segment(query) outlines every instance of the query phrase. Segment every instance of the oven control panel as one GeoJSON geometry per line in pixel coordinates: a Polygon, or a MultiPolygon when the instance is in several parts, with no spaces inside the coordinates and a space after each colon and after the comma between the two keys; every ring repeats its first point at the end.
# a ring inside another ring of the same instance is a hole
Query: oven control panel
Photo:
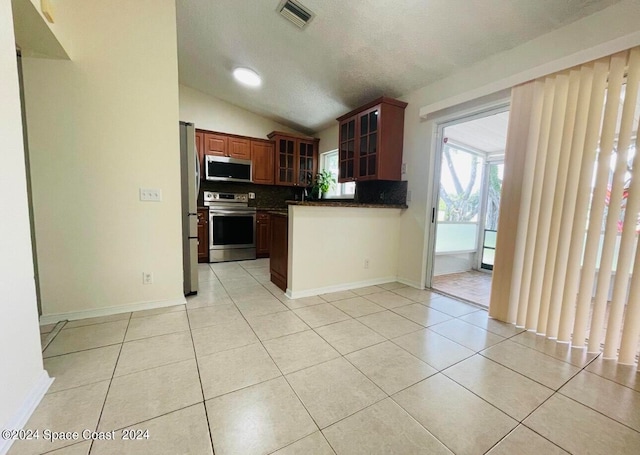
{"type": "Polygon", "coordinates": [[[209,202],[210,203],[222,202],[227,203],[240,203],[247,204],[249,198],[248,194],[244,193],[232,193],[214,192],[204,191],[204,199],[205,203],[209,202]]]}

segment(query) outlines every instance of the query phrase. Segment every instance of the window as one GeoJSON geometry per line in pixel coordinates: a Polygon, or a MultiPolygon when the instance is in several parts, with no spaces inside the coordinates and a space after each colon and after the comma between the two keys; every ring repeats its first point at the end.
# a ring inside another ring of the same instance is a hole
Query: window
{"type": "MultiPolygon", "coordinates": [[[[337,182],[338,178],[338,150],[328,151],[320,155],[320,170],[329,170],[337,182]]],[[[350,182],[346,183],[337,183],[328,191],[327,196],[333,198],[353,198],[355,194],[355,182],[350,182]]]]}

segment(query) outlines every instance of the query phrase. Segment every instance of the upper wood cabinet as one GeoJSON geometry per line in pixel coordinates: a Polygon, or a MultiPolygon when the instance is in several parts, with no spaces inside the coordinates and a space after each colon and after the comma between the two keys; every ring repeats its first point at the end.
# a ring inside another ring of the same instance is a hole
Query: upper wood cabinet
{"type": "Polygon", "coordinates": [[[251,160],[251,149],[250,145],[251,141],[249,139],[230,136],[228,139],[228,156],[233,158],[251,160]]]}
{"type": "Polygon", "coordinates": [[[353,116],[340,122],[339,141],[339,178],[340,182],[354,181],[356,175],[355,170],[355,165],[356,159],[355,152],[356,116],[353,116]]]}
{"type": "Polygon", "coordinates": [[[203,155],[210,155],[223,156],[240,159],[250,159],[251,154],[250,149],[250,140],[247,138],[224,134],[222,133],[204,132],[204,148],[203,155]]]}
{"type": "Polygon", "coordinates": [[[282,132],[274,131],[268,135],[269,139],[273,140],[275,145],[275,170],[274,181],[276,185],[291,186],[308,186],[312,185],[318,166],[318,149],[319,139],[310,137],[297,136],[282,132]]]}
{"type": "Polygon", "coordinates": [[[208,133],[204,133],[204,147],[203,154],[205,155],[228,156],[228,137],[225,135],[206,132],[208,133]]]}
{"type": "Polygon", "coordinates": [[[364,180],[401,180],[402,157],[403,147],[404,113],[407,103],[387,97],[382,97],[367,104],[338,118],[339,124],[339,183],[364,180]]]}
{"type": "Polygon", "coordinates": [[[266,141],[250,140],[250,155],[252,162],[252,179],[254,183],[273,185],[274,183],[274,146],[273,142],[266,141]]]}

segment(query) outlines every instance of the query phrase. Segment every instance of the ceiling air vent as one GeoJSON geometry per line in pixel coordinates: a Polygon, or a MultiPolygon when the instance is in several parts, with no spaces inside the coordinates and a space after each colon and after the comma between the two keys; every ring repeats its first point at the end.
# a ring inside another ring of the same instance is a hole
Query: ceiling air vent
{"type": "Polygon", "coordinates": [[[294,0],[282,0],[278,6],[277,10],[280,14],[298,27],[303,28],[314,18],[315,14],[298,2],[294,0]]]}

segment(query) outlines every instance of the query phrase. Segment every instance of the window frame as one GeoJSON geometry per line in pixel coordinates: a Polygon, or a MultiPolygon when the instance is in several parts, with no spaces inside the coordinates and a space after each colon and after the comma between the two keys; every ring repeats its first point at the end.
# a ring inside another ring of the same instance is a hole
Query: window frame
{"type": "MultiPolygon", "coordinates": [[[[337,181],[339,170],[338,168],[336,175],[336,183],[334,189],[335,193],[326,195],[326,199],[355,199],[355,182],[343,183],[338,183],[337,181]],[[348,188],[353,188],[353,193],[348,192],[348,188]]],[[[327,169],[327,162],[328,158],[332,155],[338,156],[338,149],[334,149],[320,153],[319,168],[320,171],[327,169]]]]}

